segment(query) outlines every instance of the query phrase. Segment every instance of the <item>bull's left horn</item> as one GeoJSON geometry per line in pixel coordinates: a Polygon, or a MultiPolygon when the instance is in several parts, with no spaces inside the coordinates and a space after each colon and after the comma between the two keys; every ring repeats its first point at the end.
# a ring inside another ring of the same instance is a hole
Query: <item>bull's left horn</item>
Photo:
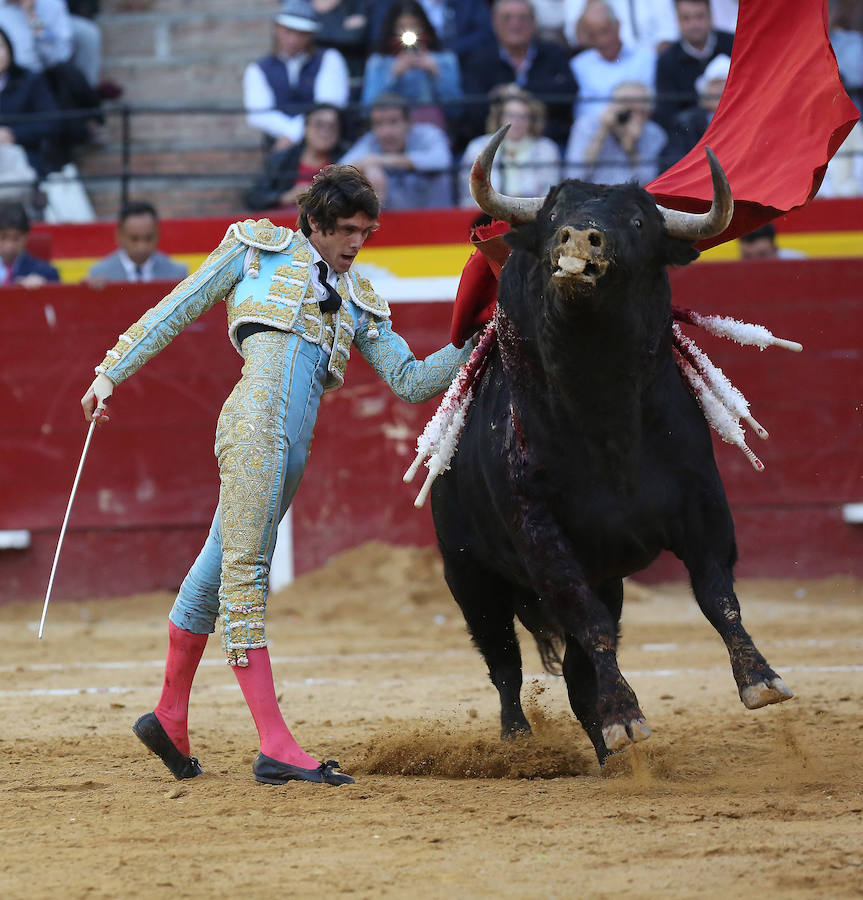
{"type": "Polygon", "coordinates": [[[470,190],[473,198],[481,210],[493,218],[516,224],[534,221],[546,198],[524,198],[508,197],[497,192],[491,185],[490,175],[495,154],[511,125],[507,124],[498,130],[490,139],[473,164],[470,176],[470,190]]]}
{"type": "Polygon", "coordinates": [[[714,197],[710,210],[702,214],[689,213],[667,209],[657,203],[657,208],[664,219],[667,232],[674,237],[695,241],[711,238],[721,234],[728,226],[733,215],[734,203],[728,180],[712,149],[705,148],[711,170],[714,197]]]}

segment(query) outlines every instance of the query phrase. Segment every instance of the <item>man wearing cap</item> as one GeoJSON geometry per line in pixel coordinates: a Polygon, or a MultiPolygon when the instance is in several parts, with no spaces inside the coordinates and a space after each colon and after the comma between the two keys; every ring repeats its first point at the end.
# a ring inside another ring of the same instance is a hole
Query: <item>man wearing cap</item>
{"type": "Polygon", "coordinates": [[[346,62],[338,50],[316,48],[315,38],[318,28],[317,16],[309,0],[286,0],[274,21],[274,52],[247,66],[244,76],[244,101],[249,125],[263,132],[274,144],[272,150],[285,150],[298,143],[303,137],[305,112],[314,103],[328,103],[343,109],[349,100],[349,74],[346,62]]]}

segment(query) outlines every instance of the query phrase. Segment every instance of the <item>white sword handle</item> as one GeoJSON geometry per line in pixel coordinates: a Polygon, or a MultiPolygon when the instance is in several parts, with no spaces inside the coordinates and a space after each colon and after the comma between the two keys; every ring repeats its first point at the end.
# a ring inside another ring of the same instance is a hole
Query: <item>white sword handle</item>
{"type": "Polygon", "coordinates": [[[42,639],[48,606],[61,549],[71,509],[73,503],[84,464],[96,423],[95,415],[90,424],[85,441],[84,446],[65,513],[52,566],[41,618],[38,634],[38,639],[42,639]]]}

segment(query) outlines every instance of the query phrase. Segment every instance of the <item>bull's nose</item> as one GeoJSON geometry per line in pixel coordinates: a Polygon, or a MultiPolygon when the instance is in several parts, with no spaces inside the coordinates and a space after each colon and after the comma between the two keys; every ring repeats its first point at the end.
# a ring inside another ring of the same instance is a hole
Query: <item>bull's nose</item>
{"type": "Polygon", "coordinates": [[[601,251],[605,244],[605,235],[595,228],[579,229],[569,226],[565,226],[560,229],[559,236],[559,243],[571,249],[587,250],[594,252],[601,251]]]}

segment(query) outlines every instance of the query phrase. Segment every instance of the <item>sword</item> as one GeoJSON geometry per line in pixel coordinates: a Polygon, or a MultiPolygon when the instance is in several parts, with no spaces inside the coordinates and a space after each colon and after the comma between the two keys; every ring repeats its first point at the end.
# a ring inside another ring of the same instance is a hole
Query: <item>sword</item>
{"type": "MultiPolygon", "coordinates": [[[[41,618],[38,634],[38,639],[42,639],[49,601],[59,558],[68,522],[71,509],[75,496],[83,467],[97,420],[100,415],[94,414],[89,427],[63,521],[52,566],[41,618]]],[[[97,408],[96,413],[100,412],[97,408]]]]}

